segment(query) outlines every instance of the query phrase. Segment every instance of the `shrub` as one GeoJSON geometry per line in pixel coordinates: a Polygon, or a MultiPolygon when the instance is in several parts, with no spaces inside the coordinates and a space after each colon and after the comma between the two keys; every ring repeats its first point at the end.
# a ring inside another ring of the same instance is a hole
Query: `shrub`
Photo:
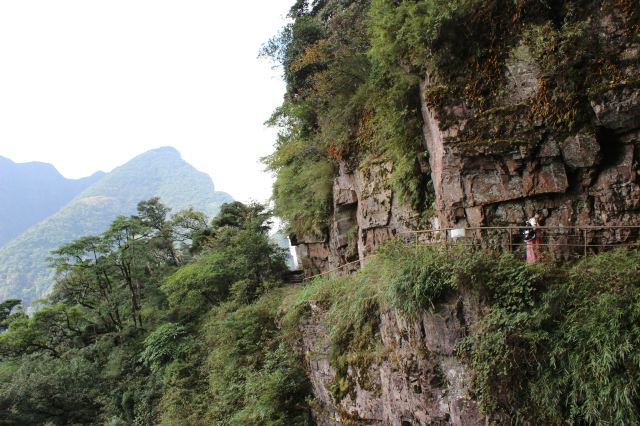
{"type": "Polygon", "coordinates": [[[420,246],[416,248],[410,247],[402,242],[388,249],[383,256],[388,258],[384,277],[388,279],[387,296],[392,307],[411,317],[414,317],[430,308],[445,295],[456,289],[457,283],[451,255],[447,251],[443,251],[426,246],[420,246]]]}
{"type": "Polygon", "coordinates": [[[507,415],[516,421],[536,418],[545,423],[612,424],[638,424],[640,354],[637,348],[640,341],[640,329],[637,325],[640,318],[640,252],[621,250],[584,259],[570,268],[557,267],[547,272],[541,267],[524,266],[508,261],[499,263],[492,282],[487,283],[492,293],[491,311],[480,321],[475,330],[460,347],[476,376],[476,391],[483,410],[488,413],[507,415]]]}
{"type": "Polygon", "coordinates": [[[235,425],[254,424],[289,425],[306,425],[311,423],[305,399],[309,393],[307,379],[300,365],[301,361],[282,340],[277,325],[277,311],[283,296],[283,290],[274,290],[251,304],[234,309],[232,305],[223,305],[213,311],[205,327],[211,350],[206,361],[211,372],[209,389],[212,399],[208,409],[208,419],[214,424],[231,424],[235,425]]]}
{"type": "Polygon", "coordinates": [[[144,349],[139,357],[140,361],[146,366],[150,368],[154,371],[158,369],[167,362],[180,357],[186,349],[186,343],[182,341],[182,337],[186,334],[186,329],[182,326],[172,323],[166,323],[157,328],[144,339],[144,349]]]}

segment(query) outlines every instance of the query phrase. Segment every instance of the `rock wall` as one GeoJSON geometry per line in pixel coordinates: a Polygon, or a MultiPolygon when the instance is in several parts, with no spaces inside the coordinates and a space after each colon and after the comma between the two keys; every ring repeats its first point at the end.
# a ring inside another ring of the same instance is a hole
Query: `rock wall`
{"type": "Polygon", "coordinates": [[[393,170],[393,163],[379,159],[351,168],[344,162],[340,164],[338,176],[334,179],[333,192],[333,213],[325,232],[320,235],[298,235],[291,238],[293,244],[296,248],[297,257],[308,276],[331,270],[343,265],[354,262],[351,268],[343,268],[339,273],[348,273],[359,266],[357,260],[364,259],[374,252],[379,245],[400,233],[415,229],[417,214],[407,205],[401,202],[392,189],[389,180],[389,176],[393,170]]]}
{"type": "Polygon", "coordinates": [[[349,370],[349,380],[354,386],[345,398],[337,402],[331,392],[336,375],[328,360],[328,338],[322,322],[324,308],[316,304],[310,304],[310,311],[300,326],[304,336],[302,345],[314,394],[318,403],[313,415],[320,426],[351,425],[381,425],[406,426],[452,424],[462,426],[480,425],[486,423],[470,393],[470,378],[464,367],[454,354],[454,347],[464,335],[468,326],[476,321],[481,314],[482,304],[476,299],[463,293],[460,297],[456,296],[441,304],[431,313],[425,314],[418,320],[409,322],[392,312],[383,313],[381,317],[380,330],[382,350],[381,360],[368,368],[366,372],[357,372],[353,369],[349,370]]]}
{"type": "MultiPolygon", "coordinates": [[[[530,122],[528,101],[536,94],[540,83],[537,66],[521,43],[513,51],[505,69],[507,86],[502,97],[496,101],[501,106],[490,111],[476,112],[468,109],[462,104],[448,112],[448,119],[455,117],[453,124],[441,125],[442,112],[429,105],[426,99],[429,89],[438,83],[425,77],[421,85],[424,139],[429,155],[440,227],[471,227],[495,225],[521,225],[532,210],[544,210],[547,225],[583,226],[600,225],[640,225],[640,188],[638,181],[640,150],[640,91],[637,84],[616,85],[590,96],[594,119],[574,134],[562,136],[544,123],[530,122]],[[482,140],[478,140],[478,128],[482,128],[482,140]]],[[[630,81],[636,81],[640,72],[640,44],[622,37],[624,29],[620,17],[605,15],[594,17],[601,43],[614,52],[614,61],[630,81]]]]}

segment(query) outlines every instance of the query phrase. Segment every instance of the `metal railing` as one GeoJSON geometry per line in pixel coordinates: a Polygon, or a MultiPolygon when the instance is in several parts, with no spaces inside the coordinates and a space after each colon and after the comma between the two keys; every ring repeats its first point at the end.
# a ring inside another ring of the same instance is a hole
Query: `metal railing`
{"type": "Polygon", "coordinates": [[[377,256],[374,254],[362,259],[358,259],[354,261],[343,264],[333,269],[304,278],[302,282],[310,281],[317,278],[324,277],[330,278],[351,273],[360,269],[364,261],[371,258],[377,256]]]}
{"type": "MultiPolygon", "coordinates": [[[[640,248],[640,226],[623,225],[617,226],[543,226],[536,229],[536,250],[546,258],[566,261],[616,248],[640,248]]],[[[408,244],[413,244],[416,248],[423,245],[457,246],[468,247],[473,250],[479,249],[497,252],[512,252],[524,258],[527,246],[522,233],[524,227],[510,226],[487,227],[451,228],[405,231],[397,233],[394,237],[408,244]]],[[[359,269],[364,261],[375,256],[373,255],[347,263],[327,271],[304,278],[304,281],[310,281],[319,277],[332,277],[349,274],[359,269]]]]}

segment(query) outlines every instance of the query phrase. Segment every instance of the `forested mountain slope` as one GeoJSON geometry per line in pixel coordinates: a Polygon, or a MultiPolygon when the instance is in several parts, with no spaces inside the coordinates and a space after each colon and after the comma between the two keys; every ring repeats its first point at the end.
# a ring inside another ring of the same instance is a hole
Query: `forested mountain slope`
{"type": "Polygon", "coordinates": [[[88,177],[80,179],[66,179],[50,164],[38,162],[16,163],[6,158],[0,156],[0,247],[16,237],[30,226],[39,222],[60,209],[83,190],[104,176],[104,172],[97,172],[88,177]]]}
{"type": "Polygon", "coordinates": [[[50,250],[79,237],[103,231],[116,216],[134,213],[139,200],[160,197],[163,202],[175,211],[189,207],[193,207],[210,215],[215,214],[221,204],[232,199],[227,193],[216,192],[209,176],[195,169],[183,160],[174,148],[159,148],[145,153],[117,168],[83,191],[62,209],[34,226],[0,249],[0,298],[17,297],[28,303],[32,299],[43,296],[51,284],[52,272],[48,267],[47,260],[50,250]]]}
{"type": "Polygon", "coordinates": [[[0,425],[107,425],[311,425],[308,403],[309,387],[297,355],[288,349],[285,336],[277,331],[281,304],[289,292],[282,281],[287,272],[285,251],[269,240],[270,214],[262,205],[235,202],[223,206],[219,215],[211,221],[204,221],[202,213],[193,211],[169,218],[165,207],[155,199],[141,202],[135,216],[116,218],[105,233],[81,238],[58,249],[54,255],[59,274],[48,304],[28,317],[15,300],[0,302],[0,425]]]}

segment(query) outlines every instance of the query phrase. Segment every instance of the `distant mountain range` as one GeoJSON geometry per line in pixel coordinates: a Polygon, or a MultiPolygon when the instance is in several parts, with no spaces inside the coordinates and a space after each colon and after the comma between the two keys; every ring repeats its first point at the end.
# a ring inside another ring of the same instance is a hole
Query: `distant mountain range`
{"type": "Polygon", "coordinates": [[[8,159],[0,156],[0,247],[20,234],[29,227],[41,221],[61,208],[82,191],[105,175],[103,172],[98,172],[89,177],[75,180],[64,178],[52,165],[38,162],[20,163],[15,163],[8,159]]]}
{"type": "Polygon", "coordinates": [[[138,156],[109,173],[98,173],[81,180],[68,180],[61,176],[53,166],[42,163],[16,164],[4,158],[0,162],[0,213],[2,238],[16,237],[7,242],[0,240],[0,301],[9,297],[21,299],[27,303],[46,294],[52,283],[53,273],[48,267],[47,260],[50,251],[69,241],[104,231],[117,215],[134,214],[139,201],[159,196],[162,202],[175,212],[190,207],[205,212],[209,217],[215,215],[222,204],[233,200],[229,194],[215,191],[214,184],[208,175],[199,171],[183,160],[174,148],[165,147],[150,151],[138,156]]]}

